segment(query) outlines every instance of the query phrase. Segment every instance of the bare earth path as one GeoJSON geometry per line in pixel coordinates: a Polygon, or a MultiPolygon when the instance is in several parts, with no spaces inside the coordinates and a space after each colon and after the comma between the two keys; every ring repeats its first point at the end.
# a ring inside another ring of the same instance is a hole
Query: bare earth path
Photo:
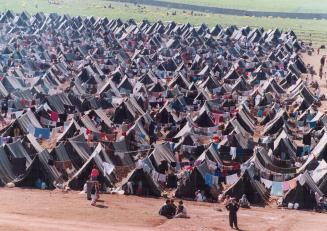
{"type": "MultiPolygon", "coordinates": [[[[6,189],[2,188],[0,191],[0,230],[26,231],[35,230],[40,230],[44,231],[51,230],[79,231],[90,230],[144,231],[146,230],[153,231],[186,231],[211,230],[215,231],[226,230],[231,230],[228,225],[228,214],[223,208],[222,212],[215,211],[218,205],[205,203],[185,202],[192,219],[179,219],[167,220],[157,215],[158,210],[164,201],[163,199],[141,198],[132,196],[106,195],[102,195],[99,207],[93,207],[89,205],[89,201],[85,200],[85,195],[81,195],[76,192],[65,193],[54,191],[45,191],[26,189],[6,189]]],[[[271,231],[276,230],[298,231],[305,230],[326,230],[327,224],[326,215],[309,212],[292,211],[269,208],[253,208],[249,210],[240,210],[239,215],[239,223],[242,230],[256,231],[267,230],[271,231]]]]}

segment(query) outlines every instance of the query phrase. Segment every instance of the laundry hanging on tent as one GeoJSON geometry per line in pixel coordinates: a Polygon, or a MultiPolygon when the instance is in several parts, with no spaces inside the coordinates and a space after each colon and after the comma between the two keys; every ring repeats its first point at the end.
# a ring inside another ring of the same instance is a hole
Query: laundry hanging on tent
{"type": "Polygon", "coordinates": [[[265,179],[261,177],[262,178],[260,178],[262,183],[264,184],[267,189],[271,188],[272,184],[272,181],[265,179]]]}
{"type": "Polygon", "coordinates": [[[236,151],[236,147],[230,147],[230,153],[232,160],[236,159],[236,155],[237,155],[236,151]]]}
{"type": "Polygon", "coordinates": [[[157,182],[158,181],[159,173],[154,170],[152,172],[152,177],[155,182],[157,182]]]}
{"type": "Polygon", "coordinates": [[[160,174],[159,172],[158,178],[158,182],[160,182],[165,183],[166,181],[166,175],[164,174],[160,174]]]}
{"type": "Polygon", "coordinates": [[[315,121],[311,122],[309,122],[309,124],[310,128],[311,128],[315,129],[317,126],[317,122],[315,121]]]}
{"type": "Polygon", "coordinates": [[[51,113],[50,117],[52,121],[57,122],[59,117],[57,112],[51,112],[51,113]]]}
{"type": "Polygon", "coordinates": [[[104,173],[107,173],[105,174],[110,175],[113,171],[115,168],[115,166],[109,163],[105,162],[102,163],[104,173]]]}
{"type": "Polygon", "coordinates": [[[305,183],[305,178],[304,174],[300,174],[297,178],[298,181],[301,186],[303,186],[305,183]]]}
{"type": "Polygon", "coordinates": [[[213,182],[212,177],[214,177],[210,174],[206,173],[205,176],[205,184],[209,186],[210,187],[212,187],[212,180],[213,182]]]}
{"type": "Polygon", "coordinates": [[[283,187],[282,182],[277,182],[273,181],[272,183],[271,194],[273,196],[283,196],[283,187]]]}
{"type": "Polygon", "coordinates": [[[283,190],[284,192],[289,190],[290,188],[289,182],[287,181],[286,181],[282,183],[283,190]]]}
{"type": "Polygon", "coordinates": [[[290,189],[292,189],[296,188],[297,183],[297,179],[295,178],[289,181],[289,185],[290,189]]]}
{"type": "Polygon", "coordinates": [[[226,178],[226,184],[228,185],[232,185],[236,182],[239,180],[237,179],[239,179],[237,174],[233,174],[231,175],[227,175],[226,178]]]}
{"type": "Polygon", "coordinates": [[[35,128],[34,135],[37,138],[49,139],[50,137],[50,129],[48,128],[35,128]]]}

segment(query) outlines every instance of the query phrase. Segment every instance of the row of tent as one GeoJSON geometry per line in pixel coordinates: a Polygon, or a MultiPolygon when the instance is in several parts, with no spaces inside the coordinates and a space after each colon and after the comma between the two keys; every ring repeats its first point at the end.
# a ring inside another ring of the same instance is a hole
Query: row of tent
{"type": "Polygon", "coordinates": [[[214,175],[212,165],[225,170],[225,177],[238,174],[237,180],[231,185],[220,185],[223,193],[239,198],[245,193],[252,203],[267,203],[271,195],[271,188],[264,185],[263,180],[279,182],[295,179],[305,179],[305,183],[285,192],[284,202],[299,202],[302,209],[312,207],[314,202],[307,203],[303,200],[313,193],[326,194],[325,170],[319,179],[314,176],[314,171],[325,158],[326,134],[326,115],[318,111],[319,99],[301,77],[308,72],[300,54],[307,48],[297,38],[293,31],[268,30],[246,27],[239,28],[232,26],[224,28],[219,25],[209,29],[205,24],[198,27],[186,24],[141,21],[100,18],[38,13],[34,15],[23,12],[18,15],[8,10],[0,15],[0,92],[1,110],[10,115],[10,123],[1,129],[1,138],[13,137],[12,141],[3,143],[0,153],[0,181],[2,185],[13,182],[18,186],[33,186],[40,177],[50,188],[66,181],[73,189],[81,189],[88,178],[93,165],[97,165],[101,172],[102,180],[107,187],[120,187],[126,190],[128,182],[143,182],[152,196],[160,196],[165,186],[154,177],[157,172],[162,174],[162,161],[172,166],[177,164],[190,166],[187,171],[179,170],[177,175],[185,175],[178,180],[175,196],[183,198],[192,198],[196,190],[211,191],[205,176],[214,175]],[[50,140],[54,145],[44,148],[44,140],[34,135],[36,131],[51,131],[50,140]],[[70,162],[72,166],[64,171],[53,164],[70,162]],[[143,156],[142,164],[147,167],[133,169],[139,155],[143,156]],[[120,169],[133,166],[125,178],[120,176],[120,169]],[[104,163],[114,166],[114,170],[109,172],[103,170],[104,163]]]}

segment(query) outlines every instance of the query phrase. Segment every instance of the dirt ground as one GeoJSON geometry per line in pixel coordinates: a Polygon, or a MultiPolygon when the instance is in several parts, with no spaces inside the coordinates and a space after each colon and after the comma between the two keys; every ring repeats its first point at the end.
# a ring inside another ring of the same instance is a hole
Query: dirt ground
{"type": "MultiPolygon", "coordinates": [[[[158,211],[160,207],[164,202],[164,199],[141,198],[141,197],[118,195],[102,195],[97,207],[90,206],[90,202],[86,200],[86,196],[75,192],[63,193],[60,191],[47,191],[13,188],[15,189],[0,188],[0,230],[23,231],[40,230],[44,231],[53,230],[59,231],[63,230],[68,231],[99,230],[130,231],[186,231],[211,230],[216,231],[231,230],[228,225],[228,212],[223,207],[223,211],[217,211],[217,208],[222,208],[221,205],[186,201],[185,204],[191,217],[190,219],[176,219],[168,220],[159,216],[158,211]]],[[[297,231],[306,230],[326,230],[327,222],[326,215],[312,212],[294,211],[265,207],[267,208],[252,208],[247,210],[241,209],[238,214],[239,226],[242,230],[252,231],[277,230],[297,231]]]]}

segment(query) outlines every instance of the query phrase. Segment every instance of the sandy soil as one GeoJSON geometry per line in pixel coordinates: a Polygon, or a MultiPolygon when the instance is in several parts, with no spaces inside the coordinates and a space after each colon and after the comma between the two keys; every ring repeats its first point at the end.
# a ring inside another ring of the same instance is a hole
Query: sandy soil
{"type": "MultiPolygon", "coordinates": [[[[0,191],[1,202],[0,207],[0,230],[26,231],[35,230],[63,230],[68,231],[99,230],[136,231],[164,231],[168,230],[173,231],[184,231],[212,230],[216,231],[225,230],[231,230],[228,225],[228,213],[224,208],[222,212],[216,210],[222,206],[215,204],[192,202],[184,202],[192,219],[178,219],[168,220],[159,216],[158,211],[160,207],[164,202],[164,199],[141,198],[139,197],[119,195],[102,195],[97,207],[92,207],[86,197],[76,192],[63,193],[58,191],[45,191],[14,188],[15,189],[2,188],[0,191]]],[[[239,225],[242,230],[260,231],[265,230],[269,231],[278,230],[296,231],[307,230],[326,230],[327,224],[326,215],[312,212],[294,211],[272,208],[254,208],[247,210],[241,209],[238,214],[239,218],[239,225]]]]}

